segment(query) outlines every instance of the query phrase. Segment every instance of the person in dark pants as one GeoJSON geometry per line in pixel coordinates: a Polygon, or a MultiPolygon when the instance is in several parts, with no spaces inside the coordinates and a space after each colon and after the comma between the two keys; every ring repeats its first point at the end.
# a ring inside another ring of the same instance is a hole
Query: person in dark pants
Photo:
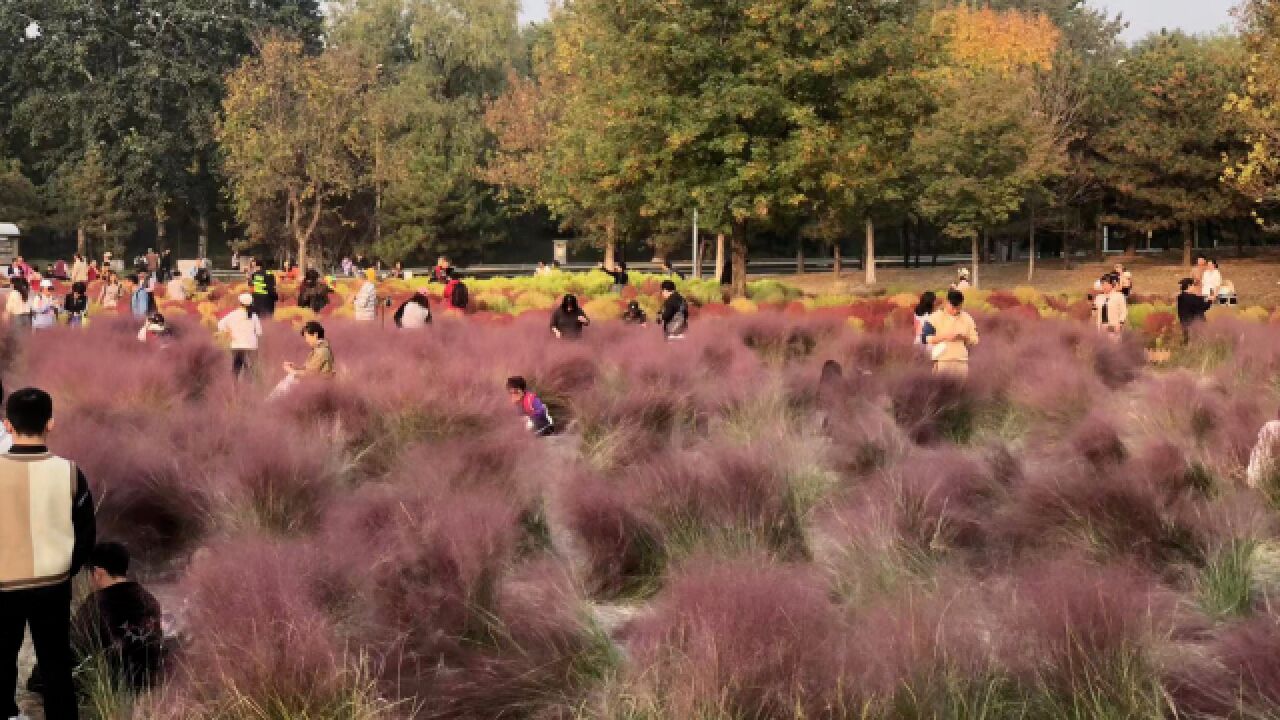
{"type": "Polygon", "coordinates": [[[1177,312],[1182,331],[1184,343],[1189,342],[1191,326],[1205,322],[1207,311],[1213,307],[1212,301],[1204,297],[1198,284],[1194,278],[1185,278],[1180,283],[1181,291],[1177,298],[1177,312]]]}
{"type": "Polygon", "coordinates": [[[45,439],[54,426],[52,397],[40,389],[27,388],[12,393],[7,402],[5,426],[14,436],[14,447],[0,459],[0,696],[0,717],[11,718],[20,714],[15,701],[18,656],[28,627],[30,631],[38,662],[42,666],[46,720],[79,720],[72,675],[71,624],[71,579],[78,573],[93,550],[96,535],[94,505],[86,479],[74,463],[49,453],[45,439]]]}

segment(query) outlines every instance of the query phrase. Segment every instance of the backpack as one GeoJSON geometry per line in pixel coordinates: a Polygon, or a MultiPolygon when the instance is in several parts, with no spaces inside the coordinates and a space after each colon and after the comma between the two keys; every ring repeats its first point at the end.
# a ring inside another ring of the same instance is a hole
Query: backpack
{"type": "Polygon", "coordinates": [[[466,285],[460,281],[455,281],[450,292],[450,303],[452,307],[459,309],[466,309],[469,304],[469,293],[466,285]]]}

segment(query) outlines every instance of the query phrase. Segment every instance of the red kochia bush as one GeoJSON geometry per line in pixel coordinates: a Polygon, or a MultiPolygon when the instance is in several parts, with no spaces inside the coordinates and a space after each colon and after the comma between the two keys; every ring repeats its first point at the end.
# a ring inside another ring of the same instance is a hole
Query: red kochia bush
{"type": "Polygon", "coordinates": [[[675,574],[648,614],[628,627],[625,640],[635,659],[629,672],[633,680],[669,706],[670,717],[701,718],[716,709],[730,717],[819,717],[836,703],[842,664],[839,621],[823,585],[813,573],[797,567],[777,566],[756,558],[727,563],[704,559],[693,560],[675,574]]]}

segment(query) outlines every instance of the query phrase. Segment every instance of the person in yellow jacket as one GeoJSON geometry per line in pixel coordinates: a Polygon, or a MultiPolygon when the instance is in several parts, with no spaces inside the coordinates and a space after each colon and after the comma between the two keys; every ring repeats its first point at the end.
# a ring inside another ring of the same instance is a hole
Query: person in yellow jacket
{"type": "Polygon", "coordinates": [[[969,348],[979,343],[979,337],[975,322],[971,316],[963,310],[964,294],[957,290],[951,290],[947,295],[943,308],[932,315],[927,323],[930,327],[926,342],[929,347],[934,364],[934,373],[963,378],[968,376],[969,348]]]}

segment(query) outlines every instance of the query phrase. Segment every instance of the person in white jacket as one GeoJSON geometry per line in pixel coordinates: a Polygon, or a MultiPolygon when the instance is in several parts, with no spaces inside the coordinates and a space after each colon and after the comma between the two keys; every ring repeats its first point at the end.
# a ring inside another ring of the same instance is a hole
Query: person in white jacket
{"type": "Polygon", "coordinates": [[[365,271],[366,280],[357,293],[353,300],[354,310],[354,319],[358,321],[374,321],[377,316],[377,290],[376,281],[377,277],[376,270],[369,269],[365,271]]]}
{"type": "Polygon", "coordinates": [[[220,320],[218,324],[218,332],[230,336],[233,359],[233,374],[238,380],[246,370],[251,372],[255,364],[260,338],[263,334],[262,326],[258,315],[253,306],[253,296],[244,292],[238,299],[241,306],[220,320]]]}

